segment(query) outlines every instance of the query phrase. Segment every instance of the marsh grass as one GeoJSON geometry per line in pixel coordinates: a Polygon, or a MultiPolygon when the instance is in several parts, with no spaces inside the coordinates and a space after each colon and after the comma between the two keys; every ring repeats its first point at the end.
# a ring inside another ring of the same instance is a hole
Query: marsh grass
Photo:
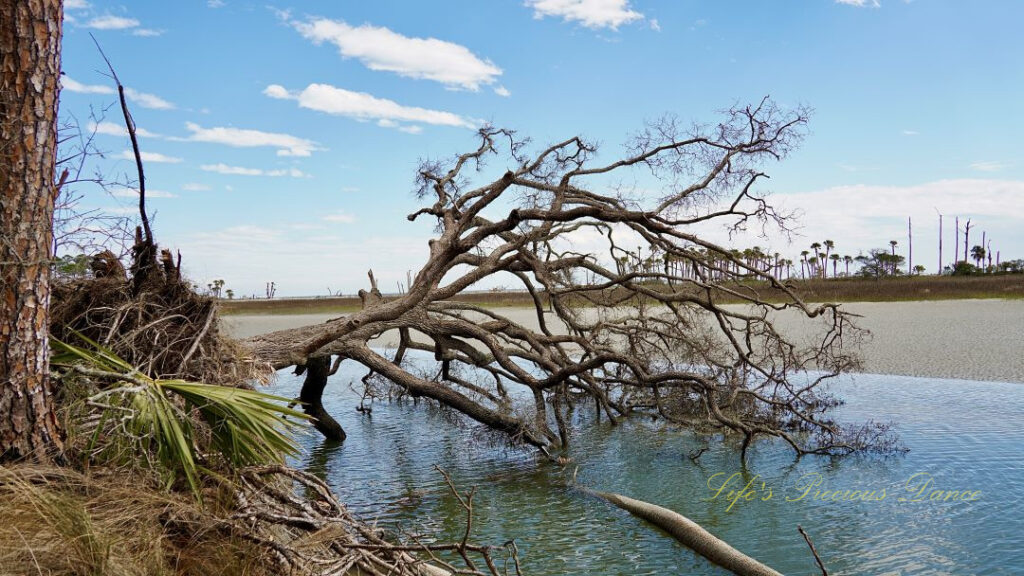
{"type": "Polygon", "coordinates": [[[64,575],[81,576],[117,576],[191,574],[202,576],[260,574],[261,550],[224,530],[218,515],[222,508],[212,499],[202,508],[187,494],[177,494],[154,489],[128,470],[104,469],[90,473],[61,468],[22,464],[0,468],[0,572],[0,576],[64,575]]]}
{"type": "MultiPolygon", "coordinates": [[[[801,280],[795,279],[785,281],[807,302],[876,302],[966,299],[1024,299],[1024,274],[1004,274],[966,277],[936,276],[903,276],[875,279],[857,277],[801,280]]],[[[360,310],[359,298],[331,297],[327,298],[256,300],[225,300],[220,302],[221,312],[227,315],[251,314],[255,315],[348,314],[360,310]]],[[[528,293],[517,291],[460,293],[455,300],[492,308],[511,307],[533,307],[533,302],[528,293]]],[[[736,283],[736,287],[743,290],[755,290],[769,301],[773,300],[773,293],[765,283],[736,283]]],[[[740,301],[720,292],[720,301],[724,303],[740,301]]],[[[779,293],[774,299],[782,300],[779,293]]]]}

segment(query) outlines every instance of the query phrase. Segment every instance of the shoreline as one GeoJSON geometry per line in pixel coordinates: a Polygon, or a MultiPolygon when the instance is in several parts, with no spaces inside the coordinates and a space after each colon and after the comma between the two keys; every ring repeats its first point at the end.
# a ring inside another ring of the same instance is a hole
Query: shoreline
{"type": "MultiPolygon", "coordinates": [[[[862,373],[934,378],[1024,383],[1024,299],[962,299],[886,302],[850,302],[841,304],[844,309],[858,315],[857,323],[872,333],[861,350],[864,361],[862,373]]],[[[306,314],[235,314],[221,317],[224,331],[232,337],[243,338],[276,330],[321,323],[340,315],[336,312],[306,314]]],[[[527,326],[537,328],[534,309],[523,307],[500,307],[493,310],[527,326]]],[[[810,333],[794,316],[790,319],[781,316],[777,321],[780,328],[797,338],[810,333]]],[[[372,342],[381,347],[397,345],[397,331],[383,335],[372,342]]]]}

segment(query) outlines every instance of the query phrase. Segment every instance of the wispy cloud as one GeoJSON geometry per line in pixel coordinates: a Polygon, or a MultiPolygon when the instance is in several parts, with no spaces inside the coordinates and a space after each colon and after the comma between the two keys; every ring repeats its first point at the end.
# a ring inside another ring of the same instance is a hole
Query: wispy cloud
{"type": "Polygon", "coordinates": [[[277,156],[309,157],[311,153],[322,149],[313,141],[282,133],[273,133],[250,129],[244,129],[229,127],[220,127],[204,128],[197,124],[188,121],[185,126],[192,134],[184,140],[222,144],[234,147],[268,147],[277,148],[277,156]]]}
{"type": "Polygon", "coordinates": [[[328,42],[336,46],[342,57],[356,59],[371,70],[391,72],[405,77],[432,80],[452,89],[478,91],[481,85],[491,85],[502,74],[502,70],[489,60],[481,59],[464,46],[434,38],[420,38],[408,37],[386,28],[366,24],[356,27],[351,26],[343,21],[319,18],[301,22],[295,20],[290,24],[306,38],[317,44],[328,42]]]}
{"type": "Polygon", "coordinates": [[[132,35],[142,37],[154,37],[162,35],[165,32],[162,30],[151,29],[145,28],[140,28],[132,31],[132,35]]]}
{"type": "MultiPolygon", "coordinates": [[[[92,121],[88,125],[88,130],[97,134],[128,137],[127,129],[122,125],[107,121],[103,121],[98,123],[92,121]]],[[[162,138],[160,134],[154,133],[143,128],[136,126],[136,135],[140,137],[157,138],[162,138]]]]}
{"type": "Polygon", "coordinates": [[[881,6],[880,0],[835,0],[836,3],[841,4],[859,7],[872,7],[877,8],[881,6]]]}
{"type": "Polygon", "coordinates": [[[919,135],[919,132],[915,130],[905,129],[901,131],[901,133],[906,136],[914,136],[919,135]]]}
{"type": "Polygon", "coordinates": [[[349,224],[354,223],[356,219],[354,216],[343,211],[338,211],[323,217],[323,221],[338,223],[345,223],[349,224]]]}
{"type": "Polygon", "coordinates": [[[233,166],[222,163],[199,166],[200,170],[228,175],[263,176],[276,177],[289,176],[295,178],[305,178],[310,176],[306,173],[294,168],[268,170],[257,168],[252,168],[233,166]]]}
{"type": "Polygon", "coordinates": [[[494,88],[494,93],[502,97],[510,97],[511,95],[509,90],[503,86],[498,86],[494,88]]]}
{"type": "Polygon", "coordinates": [[[104,94],[111,95],[115,93],[115,88],[105,85],[88,85],[79,82],[64,74],[61,78],[61,84],[63,89],[72,92],[90,94],[104,94]]]}
{"type": "Polygon", "coordinates": [[[65,9],[75,10],[86,9],[90,7],[90,5],[87,1],[83,0],[65,0],[64,5],[65,9]]]}
{"type": "Polygon", "coordinates": [[[102,208],[102,211],[108,214],[122,216],[138,215],[140,210],[136,207],[128,206],[116,206],[112,207],[106,207],[102,208]]]}
{"type": "MultiPolygon", "coordinates": [[[[177,196],[172,193],[160,190],[146,190],[146,194],[147,198],[176,198],[177,196]]],[[[121,189],[113,192],[111,194],[116,197],[138,198],[139,194],[138,190],[134,189],[121,189]]],[[[133,209],[136,211],[139,209],[135,208],[133,209]]]]}
{"type": "Polygon", "coordinates": [[[138,27],[140,24],[139,20],[132,18],[110,15],[109,14],[90,19],[84,25],[84,27],[102,30],[120,30],[138,27]]]}
{"type": "Polygon", "coordinates": [[[225,2],[222,0],[208,0],[206,5],[210,8],[220,8],[224,6],[225,6],[225,2]]]}
{"type": "MultiPolygon", "coordinates": [[[[167,110],[176,108],[173,104],[164,99],[152,94],[139,91],[133,88],[125,87],[125,93],[126,97],[133,102],[144,108],[167,110]]],[[[61,77],[61,84],[63,89],[71,92],[89,94],[95,94],[112,95],[116,94],[116,90],[113,86],[103,85],[90,85],[79,82],[66,75],[61,77]]]]}
{"type": "Polygon", "coordinates": [[[526,0],[526,5],[534,10],[534,18],[540,19],[547,16],[560,17],[567,22],[577,22],[585,27],[593,29],[609,28],[613,30],[624,24],[643,19],[643,14],[631,9],[629,0],[526,0]]]}
{"type": "Polygon", "coordinates": [[[1010,163],[995,161],[979,161],[970,164],[969,167],[974,170],[986,172],[995,172],[1003,170],[1012,166],[1010,163]]]}
{"type": "Polygon", "coordinates": [[[187,183],[182,186],[182,190],[187,191],[207,191],[211,190],[210,186],[204,184],[198,183],[187,183]]]}
{"type": "Polygon", "coordinates": [[[289,91],[280,85],[270,85],[264,90],[264,94],[272,98],[298,101],[300,107],[363,121],[377,121],[380,126],[416,131],[416,127],[406,126],[400,123],[415,123],[472,128],[477,128],[477,123],[453,113],[442,111],[401,105],[391,100],[379,98],[364,92],[355,92],[324,84],[311,84],[300,92],[289,91]]]}
{"type": "MultiPolygon", "coordinates": [[[[160,163],[178,163],[183,162],[181,158],[165,155],[160,153],[141,151],[140,154],[143,162],[160,163]]],[[[126,150],[115,157],[121,159],[136,160],[134,155],[130,150],[126,150]]]]}
{"type": "Polygon", "coordinates": [[[125,95],[135,103],[145,108],[166,110],[175,108],[175,105],[155,95],[138,91],[132,88],[125,88],[125,95]]]}

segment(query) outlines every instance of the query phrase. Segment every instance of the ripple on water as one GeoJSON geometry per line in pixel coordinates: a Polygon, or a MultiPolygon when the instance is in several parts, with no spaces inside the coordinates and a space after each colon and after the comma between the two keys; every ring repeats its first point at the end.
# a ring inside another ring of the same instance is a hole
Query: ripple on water
{"type": "MultiPolygon", "coordinates": [[[[1024,574],[1024,450],[1024,388],[1017,384],[928,379],[857,374],[834,385],[834,391],[848,401],[838,413],[841,420],[893,420],[910,452],[900,457],[805,458],[798,461],[780,444],[761,441],[751,449],[746,480],[756,475],[773,491],[771,499],[737,503],[730,511],[722,500],[709,501],[708,478],[739,472],[737,445],[633,420],[617,427],[596,423],[575,435],[572,451],[580,484],[644,499],[682,512],[743,551],[785,573],[810,574],[817,570],[795,526],[803,525],[823,553],[832,574],[994,574],[1024,574]],[[806,474],[820,474],[823,489],[888,490],[881,502],[820,502],[808,497],[793,501],[806,474]],[[899,502],[897,498],[911,496],[906,483],[916,474],[928,474],[936,490],[982,490],[980,501],[955,503],[899,502]],[[702,446],[710,448],[695,464],[685,454],[702,446]]],[[[566,486],[573,471],[539,463],[532,451],[507,448],[491,434],[420,403],[377,403],[369,418],[355,411],[360,397],[346,387],[363,374],[345,366],[332,379],[326,404],[349,434],[345,443],[331,446],[312,435],[303,438],[303,466],[325,478],[350,508],[366,520],[446,540],[458,539],[464,527],[463,513],[433,465],[444,467],[463,491],[476,485],[474,530],[476,541],[500,544],[515,537],[528,574],[725,574],[664,535],[609,504],[566,486]]],[[[282,372],[275,392],[295,397],[301,380],[282,372]]]]}

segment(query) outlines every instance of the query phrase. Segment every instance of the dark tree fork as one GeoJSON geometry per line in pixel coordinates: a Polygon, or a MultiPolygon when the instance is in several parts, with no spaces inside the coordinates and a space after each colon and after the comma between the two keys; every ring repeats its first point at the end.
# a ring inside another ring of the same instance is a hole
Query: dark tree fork
{"type": "Polygon", "coordinates": [[[874,425],[844,432],[824,414],[836,401],[817,386],[856,362],[844,349],[861,335],[835,305],[809,306],[770,272],[697,235],[695,226],[718,222],[736,231],[752,226],[788,227],[789,216],[776,212],[755,190],[763,163],[784,158],[803,137],[808,111],[780,109],[767,98],[757,106],[730,109],[720,124],[683,129],[673,118],[654,123],[632,139],[622,160],[599,164],[595,147],[577,136],[528,155],[527,144],[510,131],[486,128],[479,131],[480,147],[448,162],[424,162],[417,177],[419,196],[432,202],[408,217],[436,219],[438,236],[430,241],[430,256],[403,294],[391,300],[364,299],[364,310],[323,324],[251,338],[247,342],[255,356],[279,368],[333,355],[361,364],[413,396],[430,398],[550,455],[568,443],[570,411],[584,401],[612,420],[639,412],[694,427],[736,432],[746,447],[755,435],[781,437],[798,452],[845,452],[865,448],[880,438],[883,428],[874,425]],[[479,281],[500,275],[515,280],[533,296],[539,331],[518,323],[496,311],[452,300],[479,281]],[[772,317],[791,310],[822,328],[814,346],[792,342],[777,330],[772,317]],[[660,182],[658,194],[621,188],[606,193],[607,183],[631,174],[660,182]],[[439,368],[435,377],[421,375],[404,356],[412,349],[434,352],[439,368]],[[490,183],[472,188],[469,177],[497,155],[508,170],[490,183]],[[371,348],[367,342],[388,330],[401,330],[401,343],[393,358],[371,348]],[[628,267],[613,264],[633,254],[637,241],[660,265],[628,267]],[[573,243],[584,237],[602,239],[601,253],[577,251],[573,243]],[[519,386],[533,399],[528,408],[512,401],[511,389],[519,386]],[[746,305],[723,306],[726,297],[746,305]]]}
{"type": "Polygon", "coordinates": [[[52,384],[49,375],[48,333],[53,205],[57,191],[55,174],[62,10],[61,0],[0,0],[0,460],[23,458],[48,459],[61,448],[59,425],[54,413],[52,384]]]}

